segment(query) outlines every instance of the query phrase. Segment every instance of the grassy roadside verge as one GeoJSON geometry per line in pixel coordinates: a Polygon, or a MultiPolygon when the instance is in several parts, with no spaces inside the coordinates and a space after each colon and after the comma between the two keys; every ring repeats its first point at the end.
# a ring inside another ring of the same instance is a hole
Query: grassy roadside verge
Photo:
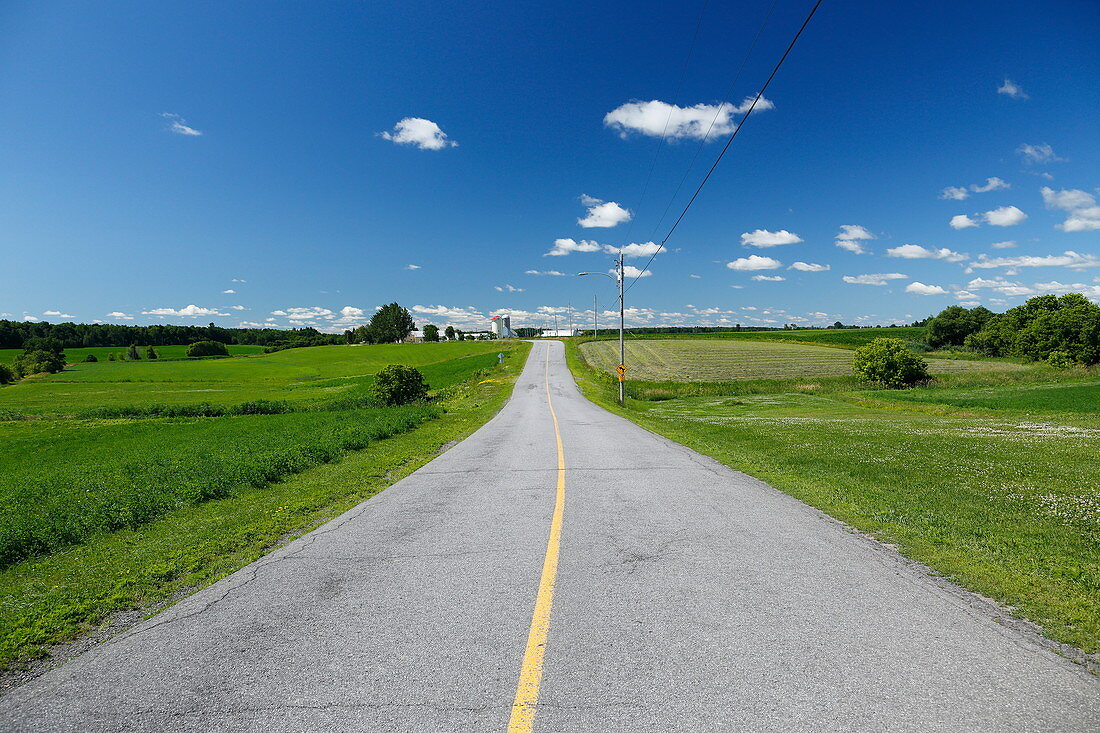
{"type": "MultiPolygon", "coordinates": [[[[967,588],[997,600],[1019,615],[1040,625],[1049,636],[1094,655],[1100,650],[1100,489],[1096,484],[1094,457],[1100,448],[1100,417],[1090,412],[1048,411],[1037,417],[1022,411],[1021,387],[995,376],[979,395],[985,401],[979,414],[950,403],[962,401],[957,389],[930,389],[908,392],[896,399],[884,391],[799,391],[783,385],[731,397],[670,391],[661,402],[629,399],[625,410],[614,403],[612,377],[586,363],[575,343],[566,343],[567,360],[579,386],[589,399],[651,430],[749,474],[887,543],[967,588]],[[1004,388],[1005,400],[986,397],[1004,388]]],[[[1092,393],[1094,385],[1083,382],[1063,384],[1049,401],[1055,408],[1072,400],[1064,390],[1092,393]]]]}
{"type": "Polygon", "coordinates": [[[87,542],[49,556],[20,562],[0,572],[0,669],[14,669],[27,660],[46,654],[50,645],[67,642],[99,626],[116,611],[152,609],[182,593],[209,585],[297,536],[342,513],[430,461],[444,445],[469,435],[495,414],[507,399],[531,346],[523,341],[507,351],[503,366],[494,369],[492,381],[473,380],[447,389],[442,404],[446,413],[410,431],[369,444],[366,448],[267,486],[245,489],[233,496],[184,508],[139,527],[94,536],[87,542]]]}

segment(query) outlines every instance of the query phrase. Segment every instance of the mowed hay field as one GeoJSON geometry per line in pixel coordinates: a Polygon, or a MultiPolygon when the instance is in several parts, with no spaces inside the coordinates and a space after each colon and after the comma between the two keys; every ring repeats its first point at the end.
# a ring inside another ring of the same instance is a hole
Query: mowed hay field
{"type": "MultiPolygon", "coordinates": [[[[657,382],[715,382],[741,380],[812,378],[852,375],[854,353],[851,349],[791,343],[770,342],[757,339],[681,339],[632,339],[626,342],[626,361],[629,379],[657,382]]],[[[930,370],[934,375],[973,371],[1009,371],[1026,369],[1023,365],[1005,362],[946,359],[928,359],[930,370]]],[[[585,359],[592,365],[612,374],[618,362],[619,354],[617,341],[608,340],[583,343],[580,348],[585,359]]]]}
{"type": "Polygon", "coordinates": [[[48,645],[70,639],[119,609],[142,608],[231,572],[287,538],[347,509],[429,460],[443,445],[474,430],[500,407],[531,345],[516,341],[316,347],[209,360],[76,363],[57,375],[35,377],[0,389],[0,645],[0,670],[42,653],[48,645]],[[379,405],[371,395],[375,374],[388,363],[418,367],[431,387],[430,402],[398,406],[379,405]]]}

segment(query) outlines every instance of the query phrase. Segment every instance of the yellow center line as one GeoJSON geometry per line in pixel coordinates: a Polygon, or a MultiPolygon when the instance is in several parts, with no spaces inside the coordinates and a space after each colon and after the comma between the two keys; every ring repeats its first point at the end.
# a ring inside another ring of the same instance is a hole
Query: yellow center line
{"type": "Polygon", "coordinates": [[[539,693],[557,570],[565,495],[565,460],[558,420],[552,404],[549,377],[549,357],[550,345],[546,344],[545,382],[547,402],[554,427],[558,461],[556,498],[547,547],[530,629],[508,727],[509,733],[528,733],[532,731],[539,693]]]}

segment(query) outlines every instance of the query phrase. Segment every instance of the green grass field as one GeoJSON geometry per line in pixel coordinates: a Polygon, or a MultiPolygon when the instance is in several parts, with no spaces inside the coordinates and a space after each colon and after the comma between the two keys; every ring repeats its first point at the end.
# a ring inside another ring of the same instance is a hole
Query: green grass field
{"type": "MultiPolygon", "coordinates": [[[[852,375],[853,352],[848,349],[834,348],[796,343],[782,343],[760,339],[734,338],[714,339],[649,339],[626,342],[626,361],[631,379],[656,382],[672,381],[693,382],[709,382],[764,379],[809,379],[852,375]]],[[[944,374],[974,371],[1009,371],[1026,369],[1023,365],[1005,361],[948,359],[930,358],[928,362],[932,374],[944,374]]],[[[618,362],[619,355],[617,341],[585,342],[580,348],[587,362],[612,374],[618,362]]],[[[845,332],[823,332],[828,334],[845,332]]]]}
{"type": "MultiPolygon", "coordinates": [[[[125,355],[128,347],[90,347],[65,349],[66,361],[73,364],[80,363],[89,354],[93,354],[102,362],[107,362],[108,355],[114,353],[118,359],[125,355]]],[[[160,359],[187,359],[187,345],[168,345],[154,347],[160,359]]],[[[231,356],[257,354],[262,352],[263,347],[255,345],[241,345],[234,344],[226,346],[231,356]]],[[[13,363],[16,356],[23,353],[22,349],[0,349],[0,363],[9,364],[13,363]]],[[[145,360],[145,347],[139,347],[142,359],[145,360]]]]}
{"type": "Polygon", "coordinates": [[[312,347],[226,359],[163,361],[77,363],[54,375],[35,377],[0,390],[0,409],[7,408],[34,415],[69,414],[106,405],[181,404],[204,402],[231,404],[260,399],[315,403],[354,394],[370,384],[376,371],[388,363],[404,363],[421,369],[432,386],[450,381],[449,372],[466,368],[456,360],[474,358],[482,368],[495,362],[501,347],[498,342],[463,342],[312,347]]]}
{"type": "Polygon", "coordinates": [[[205,584],[251,560],[289,533],[305,529],[357,503],[431,457],[439,446],[476,428],[500,406],[530,347],[525,341],[304,348],[228,359],[76,365],[63,373],[0,388],[0,413],[26,417],[0,421],[0,586],[0,668],[40,654],[44,645],[71,638],[118,609],[149,607],[183,588],[205,584]],[[432,403],[399,407],[377,407],[365,402],[375,373],[390,362],[418,366],[433,389],[432,403]],[[196,400],[226,407],[257,399],[281,399],[290,412],[203,417],[81,418],[75,413],[165,405],[195,406],[196,400]],[[354,473],[341,467],[354,461],[354,473]]]}
{"type": "MultiPolygon", "coordinates": [[[[1095,456],[1100,450],[1097,370],[1073,370],[1061,376],[1043,367],[1011,372],[974,372],[942,378],[949,386],[900,391],[872,390],[839,376],[829,389],[811,389],[795,380],[766,380],[732,383],[752,386],[735,396],[692,394],[692,384],[669,385],[660,401],[629,399],[625,410],[613,403],[614,383],[604,370],[584,361],[588,350],[569,343],[567,350],[572,371],[588,397],[652,430],[754,476],[888,543],[968,588],[998,600],[1043,627],[1050,636],[1092,653],[1100,652],[1100,488],[1096,479],[1095,456]]],[[[682,379],[693,376],[687,364],[682,379]]]]}

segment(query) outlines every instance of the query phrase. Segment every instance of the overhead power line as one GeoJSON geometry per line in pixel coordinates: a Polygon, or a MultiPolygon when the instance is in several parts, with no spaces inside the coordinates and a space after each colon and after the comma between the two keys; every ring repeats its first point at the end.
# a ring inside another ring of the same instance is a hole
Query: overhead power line
{"type": "Polygon", "coordinates": [[[744,114],[712,165],[666,235],[651,256],[646,265],[635,277],[630,286],[632,288],[648,269],[657,253],[661,251],[688,212],[734,140],[749,117],[792,50],[794,46],[821,4],[823,0],[816,0],[814,5],[775,66],[766,81],[757,94],[749,108],[744,114]]]}

